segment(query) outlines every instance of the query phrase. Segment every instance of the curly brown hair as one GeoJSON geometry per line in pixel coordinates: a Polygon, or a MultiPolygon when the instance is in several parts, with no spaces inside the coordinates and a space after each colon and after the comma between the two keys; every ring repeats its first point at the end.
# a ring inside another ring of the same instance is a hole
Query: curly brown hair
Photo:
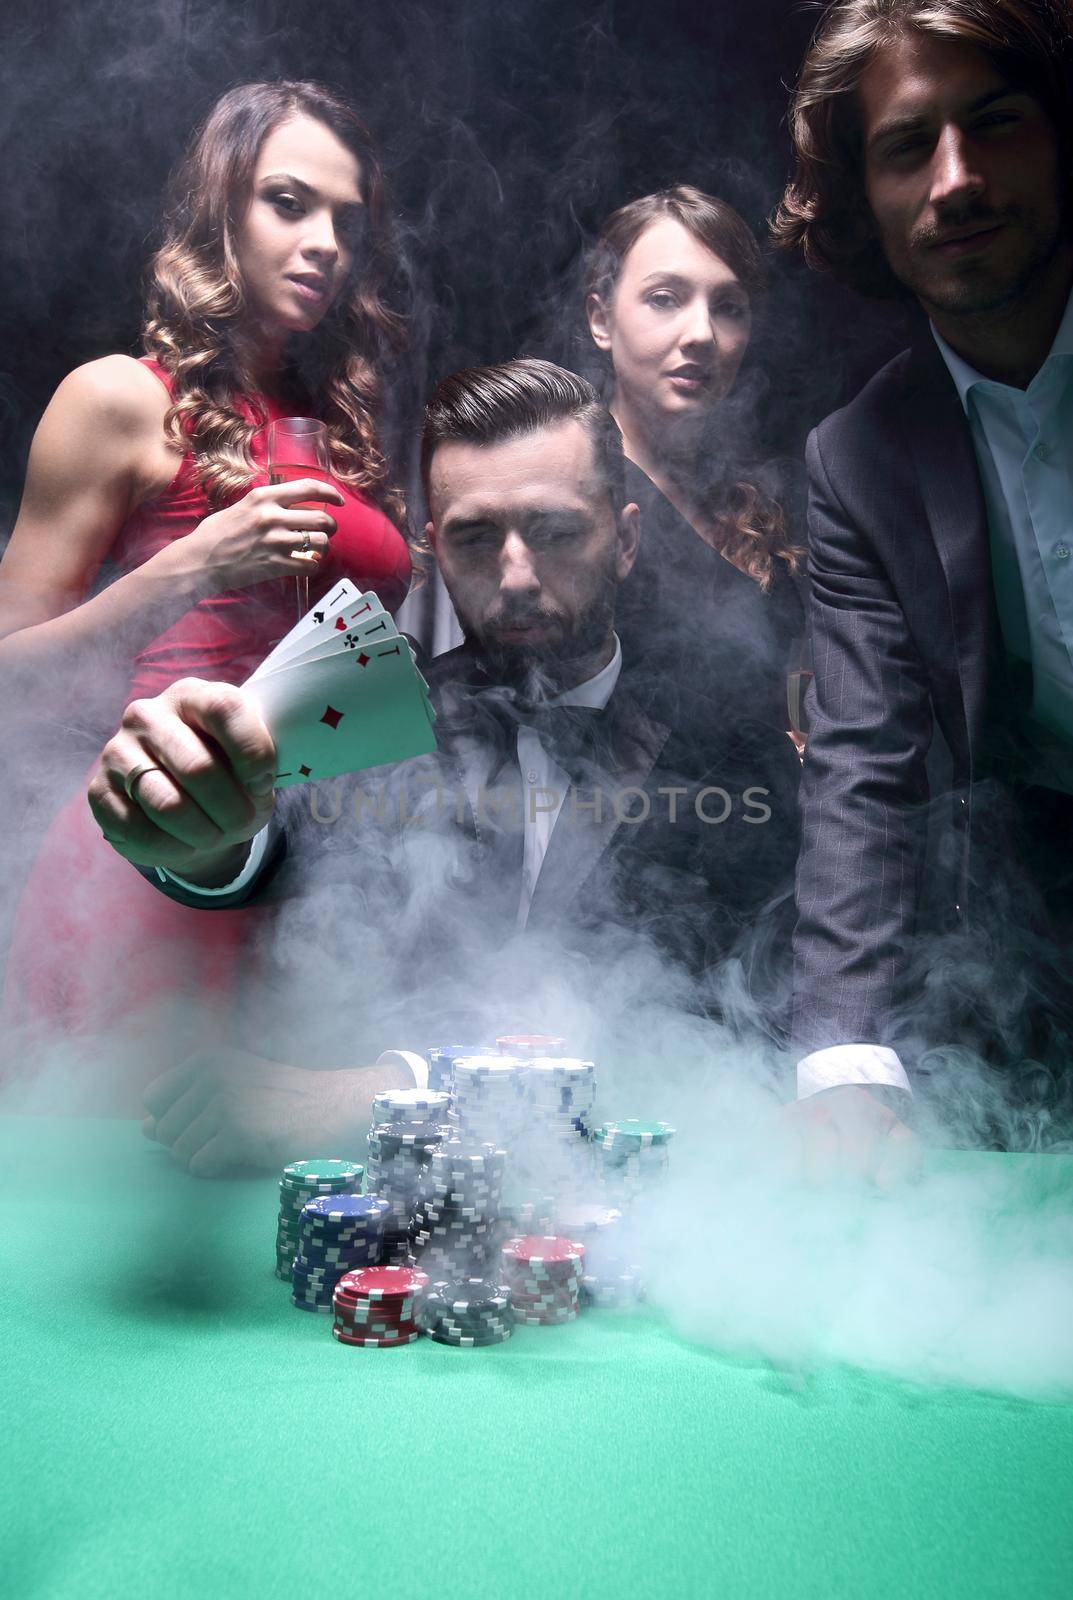
{"type": "Polygon", "coordinates": [[[1066,153],[1067,171],[1073,134],[1073,13],[1068,0],[835,0],[823,14],[805,56],[791,102],[789,122],[796,166],[770,226],[780,248],[801,249],[809,266],[826,272],[864,294],[877,298],[905,297],[910,293],[892,273],[874,232],[864,184],[857,83],[878,51],[908,31],[965,42],[987,54],[1010,83],[1033,94],[1049,113],[1066,153]]]}
{"type": "MultiPolygon", "coordinates": [[[[753,303],[767,288],[767,274],[761,250],[746,222],[729,204],[690,185],[678,184],[627,203],[606,219],[587,264],[585,295],[596,295],[605,303],[611,298],[629,250],[652,223],[666,216],[676,221],[732,269],[753,303]]],[[[719,485],[715,500],[704,508],[714,523],[719,551],[768,592],[780,562],[793,575],[801,569],[805,551],[791,542],[784,510],[765,490],[749,482],[732,477],[719,485]]]]}
{"type": "Polygon", "coordinates": [[[391,485],[375,422],[381,395],[380,369],[386,353],[401,348],[405,326],[384,298],[392,263],[390,215],[382,168],[372,137],[347,102],[315,82],[282,81],[240,85],[223,95],[195,135],[171,182],[162,243],[149,266],[143,341],[145,352],[157,358],[173,380],[174,402],[166,415],[165,430],[178,447],[192,450],[210,501],[217,504],[247,489],[254,475],[250,444],[259,424],[245,420],[234,409],[235,396],[254,387],[241,366],[235,338],[247,304],[233,241],[250,194],[257,155],[267,134],[296,114],[319,119],[358,158],[361,174],[364,236],[359,264],[318,328],[304,340],[289,377],[301,400],[327,423],[333,475],[376,501],[401,527],[405,524],[402,495],[391,485]]]}

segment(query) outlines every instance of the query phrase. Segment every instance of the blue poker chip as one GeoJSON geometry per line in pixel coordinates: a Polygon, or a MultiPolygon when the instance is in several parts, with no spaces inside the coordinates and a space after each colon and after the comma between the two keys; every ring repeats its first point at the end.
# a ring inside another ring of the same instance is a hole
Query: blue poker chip
{"type": "Polygon", "coordinates": [[[374,1194],[339,1194],[341,1195],[320,1196],[307,1202],[302,1210],[302,1219],[330,1222],[351,1223],[357,1226],[367,1226],[384,1218],[388,1209],[386,1203],[374,1194]]]}

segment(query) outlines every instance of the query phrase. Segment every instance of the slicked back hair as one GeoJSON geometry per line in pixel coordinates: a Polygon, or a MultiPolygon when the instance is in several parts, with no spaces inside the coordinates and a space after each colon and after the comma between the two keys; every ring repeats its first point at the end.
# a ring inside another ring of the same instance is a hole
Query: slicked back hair
{"type": "Polygon", "coordinates": [[[862,293],[878,298],[910,295],[891,270],[873,230],[864,185],[862,137],[856,88],[877,53],[907,32],[961,42],[981,50],[1014,87],[1034,95],[1055,124],[1069,184],[1073,191],[1073,7],[1068,0],[835,0],[823,14],[803,62],[788,114],[796,166],[771,223],[775,242],[783,248],[800,248],[809,266],[827,272],[862,293]]]}
{"type": "Polygon", "coordinates": [[[425,497],[428,503],[431,462],[437,447],[449,442],[489,445],[519,438],[539,430],[572,421],[580,424],[591,439],[598,479],[605,486],[616,518],[625,504],[625,479],[622,441],[618,427],[592,385],[584,379],[543,359],[527,358],[499,364],[463,369],[452,374],[439,383],[425,410],[421,449],[421,474],[425,497]]]}

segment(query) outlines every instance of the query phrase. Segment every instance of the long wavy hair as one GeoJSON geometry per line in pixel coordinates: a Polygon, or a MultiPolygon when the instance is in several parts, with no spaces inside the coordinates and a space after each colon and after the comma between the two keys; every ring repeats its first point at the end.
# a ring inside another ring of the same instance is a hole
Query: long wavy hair
{"type": "MultiPolygon", "coordinates": [[[[650,224],[667,217],[677,221],[704,246],[729,266],[747,292],[751,304],[763,295],[768,281],[760,247],[746,223],[729,204],[692,186],[680,184],[637,199],[616,210],[603,224],[587,266],[585,297],[594,294],[609,306],[628,253],[650,224]]],[[[724,474],[708,496],[704,509],[714,522],[719,550],[766,591],[770,589],[780,564],[795,575],[802,566],[805,551],[791,542],[784,510],[764,489],[737,473],[724,474]]]]}
{"type": "Polygon", "coordinates": [[[293,344],[286,380],[296,399],[327,423],[333,475],[376,501],[401,527],[405,520],[401,494],[391,484],[377,429],[383,360],[402,345],[405,326],[386,298],[393,265],[389,207],[381,163],[371,136],[349,104],[329,90],[309,81],[242,84],[223,95],[196,134],[170,183],[162,243],[149,265],[143,338],[144,351],[158,359],[173,381],[173,403],[164,421],[167,435],[179,448],[192,450],[210,501],[219,504],[247,490],[255,473],[250,445],[259,423],[246,420],[235,411],[235,396],[252,392],[251,376],[243,370],[236,339],[248,305],[235,248],[235,237],[249,201],[257,156],[268,133],[296,114],[318,119],[357,157],[361,173],[363,230],[351,275],[317,329],[293,344]]]}
{"type": "Polygon", "coordinates": [[[862,137],[856,89],[876,53],[907,31],[962,42],[985,52],[1011,84],[1036,96],[1055,123],[1073,188],[1073,11],[1068,0],[836,0],[822,15],[800,70],[789,113],[795,168],[771,223],[774,240],[782,248],[801,250],[809,266],[826,272],[865,295],[876,298],[907,297],[910,293],[892,273],[875,234],[864,186],[862,137]]]}

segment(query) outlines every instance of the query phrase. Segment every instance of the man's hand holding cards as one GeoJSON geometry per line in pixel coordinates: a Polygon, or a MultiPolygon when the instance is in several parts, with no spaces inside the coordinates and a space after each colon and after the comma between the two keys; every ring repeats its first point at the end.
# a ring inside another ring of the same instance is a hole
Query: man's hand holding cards
{"type": "Polygon", "coordinates": [[[345,579],[274,648],[243,686],[254,699],[277,748],[276,788],[315,781],[404,759],[436,749],[428,687],[416,666],[412,650],[374,594],[362,594],[345,579]]]}
{"type": "Polygon", "coordinates": [[[156,698],[132,701],[118,730],[105,747],[88,791],[89,806],[106,839],[119,853],[140,866],[157,867],[204,884],[226,883],[238,872],[252,839],[271,818],[273,788],[340,775],[435,750],[434,713],[410,648],[376,598],[344,580],[280,642],[242,688],[190,678],[177,681],[156,698]]]}

